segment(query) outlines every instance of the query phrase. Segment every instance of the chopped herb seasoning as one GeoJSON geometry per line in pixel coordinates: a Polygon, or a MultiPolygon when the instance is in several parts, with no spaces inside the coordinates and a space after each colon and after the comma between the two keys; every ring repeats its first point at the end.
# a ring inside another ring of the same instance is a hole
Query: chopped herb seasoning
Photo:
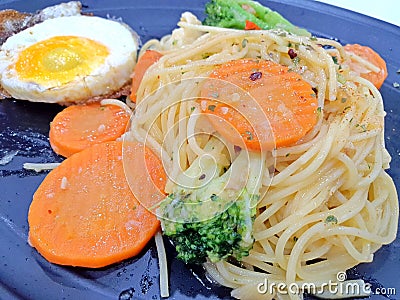
{"type": "Polygon", "coordinates": [[[293,58],[297,57],[297,54],[291,47],[288,51],[288,54],[291,59],[295,59],[293,58]]]}
{"type": "Polygon", "coordinates": [[[339,83],[344,84],[346,83],[346,79],[342,74],[338,73],[337,75],[337,79],[339,83]]]}
{"type": "Polygon", "coordinates": [[[313,36],[310,38],[310,40],[315,41],[319,40],[318,39],[317,37],[313,36]]]}
{"type": "Polygon", "coordinates": [[[206,59],[212,55],[212,53],[204,53],[203,55],[202,53],[202,58],[205,59],[206,59]]]}
{"type": "Polygon", "coordinates": [[[205,179],[206,175],[207,174],[202,174],[199,178],[199,180],[201,180],[205,179]]]}
{"type": "Polygon", "coordinates": [[[400,86],[400,84],[398,82],[394,82],[393,85],[394,88],[399,88],[400,86]]]}
{"type": "Polygon", "coordinates": [[[192,108],[191,106],[191,111],[192,113],[195,109],[194,105],[192,108]]]}
{"type": "Polygon", "coordinates": [[[243,39],[242,42],[242,48],[245,48],[247,46],[248,40],[247,39],[243,39]]]}
{"type": "Polygon", "coordinates": [[[332,56],[332,59],[335,64],[338,64],[338,61],[337,56],[332,56]]]}
{"type": "Polygon", "coordinates": [[[331,215],[330,215],[326,217],[325,222],[327,224],[337,224],[338,222],[337,218],[335,216],[331,215]]]}
{"type": "Polygon", "coordinates": [[[185,194],[182,198],[183,200],[188,199],[191,195],[191,193],[187,193],[189,194],[185,194]]]}
{"type": "Polygon", "coordinates": [[[244,132],[247,134],[247,140],[253,140],[253,136],[252,132],[248,131],[244,132]]]}
{"type": "Polygon", "coordinates": [[[292,47],[292,43],[290,41],[288,44],[288,47],[292,47]]]}
{"type": "Polygon", "coordinates": [[[322,108],[320,107],[318,107],[316,111],[317,111],[318,116],[320,116],[322,113],[322,108]]]}
{"type": "Polygon", "coordinates": [[[218,200],[218,196],[216,194],[212,194],[210,198],[212,201],[217,201],[218,200]]]}
{"type": "Polygon", "coordinates": [[[209,105],[208,108],[208,110],[213,111],[213,113],[216,107],[215,105],[209,105]]]}
{"type": "Polygon", "coordinates": [[[252,73],[251,73],[250,77],[249,75],[250,80],[254,81],[262,78],[262,72],[254,72],[252,73]]]}
{"type": "Polygon", "coordinates": [[[293,238],[294,242],[297,242],[298,241],[298,237],[294,236],[293,238]]]}
{"type": "Polygon", "coordinates": [[[345,103],[347,100],[348,99],[344,97],[342,98],[341,99],[341,103],[345,103]]]}
{"type": "Polygon", "coordinates": [[[290,153],[288,153],[284,156],[286,157],[290,156],[290,153]]]}
{"type": "Polygon", "coordinates": [[[360,126],[363,131],[363,132],[367,131],[366,125],[364,124],[360,125],[360,126]]]}
{"type": "Polygon", "coordinates": [[[220,97],[219,96],[219,93],[217,92],[213,92],[212,94],[211,92],[211,97],[216,98],[220,97]]]}

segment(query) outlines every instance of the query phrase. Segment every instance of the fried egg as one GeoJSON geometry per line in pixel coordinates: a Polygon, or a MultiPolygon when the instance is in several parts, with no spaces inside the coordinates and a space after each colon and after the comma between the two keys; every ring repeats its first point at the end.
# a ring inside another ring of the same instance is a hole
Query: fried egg
{"type": "Polygon", "coordinates": [[[117,21],[91,16],[84,16],[80,15],[50,19],[26,29],[8,38],[0,50],[0,82],[3,88],[14,98],[39,102],[60,103],[83,102],[91,98],[114,93],[129,82],[136,60],[138,45],[137,35],[126,25],[117,21]]]}

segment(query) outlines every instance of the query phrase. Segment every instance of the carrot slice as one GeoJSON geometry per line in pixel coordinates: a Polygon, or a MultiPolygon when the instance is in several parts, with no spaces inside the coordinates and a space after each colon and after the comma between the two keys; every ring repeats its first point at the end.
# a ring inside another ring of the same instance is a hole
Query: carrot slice
{"type": "Polygon", "coordinates": [[[137,95],[137,91],[145,73],[149,67],[158,61],[163,55],[160,53],[156,51],[152,50],[146,50],[143,54],[139,59],[135,67],[132,79],[131,91],[130,98],[132,102],[136,102],[137,95]]]}
{"type": "Polygon", "coordinates": [[[241,59],[226,63],[213,71],[202,88],[200,101],[202,110],[207,113],[215,129],[229,141],[236,145],[246,146],[250,150],[270,149],[274,147],[282,147],[287,146],[301,139],[317,122],[317,114],[318,102],[310,84],[303,80],[299,74],[292,72],[286,67],[270,61],[246,59],[241,59]]]}
{"type": "MultiPolygon", "coordinates": [[[[125,143],[113,141],[95,145],[66,159],[55,169],[48,174],[35,193],[29,210],[28,219],[30,228],[29,233],[29,242],[49,261],[57,264],[97,268],[118,262],[138,254],[145,246],[159,228],[159,222],[154,214],[141,205],[132,193],[125,177],[122,156],[124,147],[124,156],[132,157],[146,153],[145,159],[151,166],[149,176],[152,180],[140,179],[145,188],[151,189],[154,183],[159,184],[158,189],[164,190],[165,180],[159,180],[160,174],[163,174],[162,164],[156,155],[139,143],[125,143]],[[143,149],[138,154],[138,149],[143,149]]],[[[142,169],[142,177],[146,175],[142,169]]]]}
{"type": "Polygon", "coordinates": [[[103,142],[115,140],[125,132],[130,116],[125,110],[115,105],[108,105],[102,106],[99,102],[86,105],[79,105],[69,106],[56,115],[50,125],[49,139],[52,147],[55,152],[65,157],[68,157],[89,147],[94,144],[98,144],[103,142]]]}
{"type": "Polygon", "coordinates": [[[364,68],[358,63],[354,61],[351,61],[350,66],[351,69],[360,74],[360,76],[368,80],[372,83],[379,89],[388,75],[386,63],[380,55],[368,46],[364,46],[357,44],[348,44],[344,46],[345,51],[353,53],[357,55],[371,63],[380,69],[379,72],[373,72],[364,68]]]}

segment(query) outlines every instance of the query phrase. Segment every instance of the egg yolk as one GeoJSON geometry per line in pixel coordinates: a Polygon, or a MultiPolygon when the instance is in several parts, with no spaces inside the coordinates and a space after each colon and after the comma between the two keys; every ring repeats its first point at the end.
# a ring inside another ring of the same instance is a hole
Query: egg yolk
{"type": "Polygon", "coordinates": [[[56,36],[34,44],[26,48],[19,55],[15,67],[17,73],[20,79],[36,83],[48,87],[57,87],[72,81],[79,77],[84,77],[103,64],[106,58],[109,54],[108,48],[102,44],[88,38],[72,36],[56,36]]]}

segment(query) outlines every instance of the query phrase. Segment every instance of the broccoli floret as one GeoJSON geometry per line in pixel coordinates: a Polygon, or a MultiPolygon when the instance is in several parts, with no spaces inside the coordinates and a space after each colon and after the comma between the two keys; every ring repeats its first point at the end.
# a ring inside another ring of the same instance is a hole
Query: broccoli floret
{"type": "MultiPolygon", "coordinates": [[[[251,235],[253,218],[255,214],[255,208],[249,208],[250,197],[246,190],[242,190],[242,195],[224,211],[207,220],[196,222],[179,222],[163,221],[164,234],[170,237],[175,245],[178,254],[177,257],[187,263],[194,263],[199,264],[205,262],[207,257],[214,263],[231,255],[239,260],[243,257],[248,255],[253,243],[253,240],[251,235]]],[[[163,205],[169,205],[177,199],[169,197],[167,202],[163,205]]],[[[197,210],[193,210],[193,217],[197,218],[197,210]]],[[[217,199],[216,201],[221,201],[221,199],[217,199]]]]}
{"type": "Polygon", "coordinates": [[[172,240],[178,253],[177,257],[187,263],[194,263],[199,264],[205,262],[207,258],[213,262],[232,256],[239,260],[248,255],[254,241],[252,234],[252,226],[256,212],[256,204],[259,197],[259,160],[253,152],[247,155],[243,152],[234,161],[228,169],[223,171],[223,166],[217,170],[211,168],[212,160],[206,158],[195,160],[190,167],[182,176],[177,178],[177,182],[184,182],[175,189],[161,204],[159,210],[163,232],[167,236],[172,240]],[[203,170],[213,170],[212,172],[199,175],[203,170]],[[244,170],[249,169],[248,176],[243,176],[244,170]],[[207,184],[202,184],[203,180],[209,179],[207,184]]]}
{"type": "Polygon", "coordinates": [[[247,0],[212,0],[205,5],[206,17],[202,24],[206,25],[227,28],[245,29],[246,20],[247,20],[252,22],[262,29],[266,30],[271,29],[279,28],[298,35],[308,36],[312,35],[306,30],[295,26],[278,13],[266,7],[255,1],[247,0]]]}

